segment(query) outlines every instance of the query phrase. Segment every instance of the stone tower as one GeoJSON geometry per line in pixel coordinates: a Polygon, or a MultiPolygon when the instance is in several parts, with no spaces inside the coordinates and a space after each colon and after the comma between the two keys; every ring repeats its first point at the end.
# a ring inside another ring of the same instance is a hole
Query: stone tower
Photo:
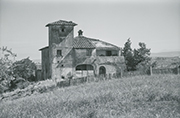
{"type": "MultiPolygon", "coordinates": [[[[74,26],[78,25],[76,24],[71,21],[58,20],[60,21],[53,22],[46,25],[47,28],[48,26],[49,38],[49,74],[49,78],[60,78],[61,74],[58,73],[63,70],[58,70],[60,69],[56,67],[58,66],[60,61],[61,61],[63,57],[65,57],[67,53],[71,50],[73,46],[74,30],[74,26]]],[[[71,67],[72,69],[71,65],[66,65],[67,66],[71,67]]],[[[65,65],[64,65],[60,65],[63,67],[64,66],[65,68],[65,65]]]]}
{"type": "Polygon", "coordinates": [[[72,47],[72,39],[74,38],[73,34],[74,28],[74,26],[78,25],[76,24],[71,21],[68,21],[60,20],[52,23],[50,23],[45,26],[49,28],[49,46],[52,46],[54,44],[60,44],[60,43],[64,45],[62,46],[68,47],[72,47]],[[65,40],[65,42],[62,41],[68,36],[68,39],[65,40]]]}

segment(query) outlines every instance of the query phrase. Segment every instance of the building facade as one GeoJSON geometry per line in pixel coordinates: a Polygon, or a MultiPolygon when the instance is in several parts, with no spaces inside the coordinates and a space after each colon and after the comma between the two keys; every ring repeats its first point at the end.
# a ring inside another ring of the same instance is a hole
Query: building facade
{"type": "Polygon", "coordinates": [[[92,76],[104,75],[117,73],[121,73],[125,66],[123,56],[121,56],[121,48],[112,44],[102,41],[102,40],[90,38],[83,36],[83,31],[81,30],[78,31],[78,36],[74,37],[74,28],[77,24],[70,21],[69,21],[60,20],[55,22],[47,24],[46,27],[48,27],[49,35],[49,45],[45,47],[40,49],[41,53],[42,73],[42,79],[47,79],[54,78],[59,79],[73,77],[92,76]]]}

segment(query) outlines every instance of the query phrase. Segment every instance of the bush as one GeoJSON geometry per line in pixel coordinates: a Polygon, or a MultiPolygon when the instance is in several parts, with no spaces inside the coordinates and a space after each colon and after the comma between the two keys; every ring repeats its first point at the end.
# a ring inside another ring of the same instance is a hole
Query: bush
{"type": "Polygon", "coordinates": [[[23,59],[19,61],[17,61],[14,63],[13,64],[11,68],[12,68],[14,77],[20,77],[25,79],[29,81],[35,81],[35,75],[36,67],[35,63],[31,62],[33,61],[28,58],[30,57],[23,59]]]}
{"type": "Polygon", "coordinates": [[[10,89],[13,90],[19,88],[19,89],[23,89],[27,87],[27,86],[31,83],[26,80],[20,77],[19,77],[15,79],[10,82],[10,89]]]}

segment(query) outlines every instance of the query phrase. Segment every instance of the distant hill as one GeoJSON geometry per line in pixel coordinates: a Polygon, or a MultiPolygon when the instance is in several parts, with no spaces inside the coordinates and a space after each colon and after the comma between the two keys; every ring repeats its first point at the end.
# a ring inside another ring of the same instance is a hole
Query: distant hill
{"type": "Polygon", "coordinates": [[[151,57],[178,57],[176,56],[180,57],[180,51],[173,51],[171,52],[163,52],[155,53],[151,53],[151,57]]]}
{"type": "Polygon", "coordinates": [[[180,57],[176,57],[178,56],[174,57],[152,57],[152,62],[156,62],[156,64],[157,64],[155,68],[173,68],[178,67],[176,66],[180,64],[180,57]]]}

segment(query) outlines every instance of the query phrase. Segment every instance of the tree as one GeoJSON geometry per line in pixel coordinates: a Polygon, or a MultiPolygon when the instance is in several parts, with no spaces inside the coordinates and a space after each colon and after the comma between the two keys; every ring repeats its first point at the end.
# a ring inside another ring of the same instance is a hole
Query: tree
{"type": "Polygon", "coordinates": [[[14,61],[16,56],[17,56],[16,54],[12,52],[12,49],[8,49],[7,47],[3,47],[1,48],[0,46],[0,93],[1,93],[8,90],[10,85],[10,83],[12,79],[12,73],[13,75],[12,70],[10,67],[12,66],[13,61],[14,61]]]}
{"type": "Polygon", "coordinates": [[[123,55],[125,59],[127,68],[128,71],[135,70],[142,68],[144,69],[144,67],[146,68],[151,65],[150,61],[152,59],[148,56],[150,56],[150,49],[148,49],[146,48],[146,44],[141,42],[139,44],[140,48],[136,49],[135,48],[132,52],[131,46],[131,42],[130,39],[128,39],[124,46],[123,51],[123,55]]]}
{"type": "Polygon", "coordinates": [[[23,59],[19,61],[14,62],[12,66],[13,74],[15,78],[20,77],[21,77],[29,81],[35,81],[35,74],[36,66],[34,62],[31,62],[33,61],[28,58],[30,57],[23,59]]]}
{"type": "Polygon", "coordinates": [[[125,59],[126,66],[128,71],[130,70],[134,70],[135,68],[134,63],[133,50],[132,52],[130,37],[124,45],[124,47],[122,53],[125,59]]]}
{"type": "Polygon", "coordinates": [[[0,58],[0,68],[1,66],[0,71],[0,81],[6,80],[9,79],[12,74],[12,72],[11,68],[10,68],[12,64],[14,59],[15,59],[16,55],[15,53],[12,53],[11,49],[8,49],[7,47],[4,47],[0,48],[0,53],[1,57],[0,58]]]}
{"type": "Polygon", "coordinates": [[[145,68],[145,66],[149,66],[150,64],[150,62],[151,58],[149,57],[151,53],[150,52],[151,49],[147,49],[146,46],[146,44],[141,42],[139,44],[140,48],[136,50],[135,48],[134,51],[134,57],[136,65],[140,64],[144,66],[145,68]]]}

